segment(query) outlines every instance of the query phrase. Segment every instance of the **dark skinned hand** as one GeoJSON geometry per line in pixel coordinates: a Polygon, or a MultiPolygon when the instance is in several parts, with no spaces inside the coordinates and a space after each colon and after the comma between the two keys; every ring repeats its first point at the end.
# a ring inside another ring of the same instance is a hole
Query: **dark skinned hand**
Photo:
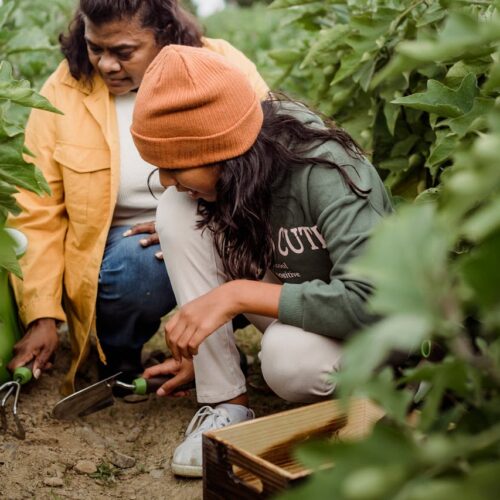
{"type": "Polygon", "coordinates": [[[12,371],[33,361],[33,367],[32,369],[34,378],[39,378],[42,371],[49,369],[52,365],[50,360],[57,348],[59,341],[57,331],[56,320],[52,318],[42,318],[32,322],[23,338],[16,343],[13,349],[14,356],[8,365],[8,369],[12,371]]]}
{"type": "MultiPolygon", "coordinates": [[[[139,240],[140,245],[145,248],[155,244],[159,244],[159,237],[156,231],[155,224],[154,220],[149,222],[140,223],[133,226],[128,230],[123,233],[123,236],[126,237],[139,234],[150,234],[150,236],[143,238],[139,240]]],[[[163,253],[160,251],[155,253],[155,257],[160,260],[163,260],[163,253]]]]}
{"type": "Polygon", "coordinates": [[[163,384],[157,391],[157,396],[164,396],[171,395],[175,397],[184,397],[188,395],[190,391],[176,391],[176,388],[181,385],[186,384],[193,380],[194,380],[194,369],[192,359],[182,359],[180,363],[173,358],[168,358],[164,362],[150,367],[145,370],[142,376],[147,379],[153,377],[163,375],[173,375],[173,377],[163,384]]]}

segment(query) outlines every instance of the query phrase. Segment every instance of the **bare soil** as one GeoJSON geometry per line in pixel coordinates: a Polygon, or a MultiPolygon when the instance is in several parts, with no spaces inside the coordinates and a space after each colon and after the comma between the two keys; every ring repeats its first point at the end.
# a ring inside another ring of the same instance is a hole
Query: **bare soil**
{"type": "MultiPolygon", "coordinates": [[[[116,398],[114,405],[92,415],[70,422],[54,420],[51,415],[52,409],[60,398],[59,387],[69,364],[70,353],[67,341],[63,341],[53,369],[38,380],[23,387],[19,403],[19,414],[26,430],[26,440],[19,440],[12,435],[13,421],[9,419],[10,429],[6,434],[0,434],[0,498],[12,500],[32,498],[41,499],[109,499],[120,498],[125,500],[142,499],[202,499],[202,481],[196,479],[188,480],[175,477],[170,470],[170,462],[173,451],[180,441],[191,418],[198,407],[194,393],[186,398],[158,398],[154,395],[144,402],[131,404],[116,398]]],[[[288,404],[272,394],[249,388],[253,408],[259,417],[289,408],[288,404]]],[[[251,359],[255,357],[259,342],[258,333],[250,328],[237,332],[238,343],[251,359]]],[[[88,385],[96,380],[91,356],[88,372],[80,385],[88,385]]],[[[161,334],[157,334],[146,350],[164,345],[161,334]]],[[[258,376],[258,365],[252,365],[254,376],[258,376]]]]}

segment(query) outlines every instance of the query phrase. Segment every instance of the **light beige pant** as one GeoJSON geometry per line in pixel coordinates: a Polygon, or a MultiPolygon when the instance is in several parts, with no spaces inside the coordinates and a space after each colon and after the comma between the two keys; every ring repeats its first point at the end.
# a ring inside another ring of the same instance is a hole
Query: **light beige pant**
{"type": "MultiPolygon", "coordinates": [[[[262,316],[246,315],[249,319],[263,334],[260,357],[263,376],[271,389],[283,399],[294,402],[312,402],[329,396],[334,388],[329,379],[329,374],[339,366],[341,351],[338,343],[327,337],[308,332],[296,327],[283,324],[274,319],[262,316]]],[[[212,236],[208,230],[202,231],[196,229],[197,213],[197,203],[185,194],[177,192],[175,188],[168,188],[160,199],[157,211],[156,226],[168,273],[177,301],[180,306],[208,292],[228,280],[214,246],[212,236]]],[[[246,392],[245,378],[240,368],[240,358],[235,343],[231,321],[217,330],[202,343],[194,360],[198,401],[204,403],[216,403],[228,400],[246,392]]],[[[267,273],[266,281],[278,281],[272,273],[267,273]]]]}

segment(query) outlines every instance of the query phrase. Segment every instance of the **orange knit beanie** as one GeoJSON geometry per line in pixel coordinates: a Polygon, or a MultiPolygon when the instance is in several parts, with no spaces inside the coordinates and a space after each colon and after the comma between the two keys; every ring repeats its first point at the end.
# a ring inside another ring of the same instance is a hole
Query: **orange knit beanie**
{"type": "Polygon", "coordinates": [[[260,101],[245,75],[221,56],[206,49],[175,45],[170,45],[163,48],[148,68],[139,89],[135,105],[131,130],[137,149],[144,160],[160,168],[184,168],[200,166],[235,157],[244,153],[254,144],[264,120],[260,101]]]}

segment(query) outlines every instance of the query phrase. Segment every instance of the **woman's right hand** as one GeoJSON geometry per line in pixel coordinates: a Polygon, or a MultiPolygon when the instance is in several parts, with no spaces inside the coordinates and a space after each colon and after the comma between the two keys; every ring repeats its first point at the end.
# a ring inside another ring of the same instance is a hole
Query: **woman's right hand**
{"type": "Polygon", "coordinates": [[[39,378],[42,371],[50,368],[52,363],[49,361],[56,350],[59,342],[57,331],[56,320],[52,318],[41,318],[31,323],[26,333],[15,345],[13,349],[14,356],[8,365],[8,369],[12,371],[33,361],[33,367],[32,369],[34,378],[39,378]]]}
{"type": "Polygon", "coordinates": [[[172,358],[168,358],[165,362],[150,367],[145,370],[142,376],[147,379],[153,377],[163,375],[172,375],[172,377],[159,388],[156,393],[159,396],[166,396],[170,394],[176,397],[183,397],[188,395],[190,391],[176,391],[176,388],[180,386],[188,383],[194,380],[195,376],[192,359],[183,359],[179,362],[172,358]]]}

